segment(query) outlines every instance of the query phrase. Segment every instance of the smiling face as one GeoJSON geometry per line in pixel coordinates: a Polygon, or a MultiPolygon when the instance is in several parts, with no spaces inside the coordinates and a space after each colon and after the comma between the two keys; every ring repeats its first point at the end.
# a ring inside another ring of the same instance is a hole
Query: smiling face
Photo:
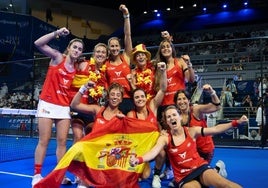
{"type": "Polygon", "coordinates": [[[177,107],[181,112],[186,111],[188,111],[190,105],[190,101],[189,100],[184,92],[179,92],[177,96],[177,100],[176,98],[175,103],[177,107]]]}
{"type": "Polygon", "coordinates": [[[172,48],[169,42],[163,42],[161,45],[161,54],[165,57],[171,56],[172,54],[172,48]]]}
{"type": "Polygon", "coordinates": [[[141,108],[145,106],[147,102],[147,98],[145,92],[143,90],[139,89],[135,91],[134,90],[133,97],[134,103],[137,108],[141,107],[139,108],[141,108]]]}
{"type": "Polygon", "coordinates": [[[120,54],[121,46],[119,40],[116,38],[111,38],[108,42],[108,46],[110,54],[110,55],[114,57],[119,55],[120,54]]]}
{"type": "Polygon", "coordinates": [[[120,90],[118,89],[112,89],[109,93],[109,102],[110,106],[115,107],[119,106],[119,105],[122,101],[122,95],[120,90]]]}
{"type": "Polygon", "coordinates": [[[96,45],[94,49],[93,56],[97,64],[102,64],[106,61],[108,54],[108,50],[105,44],[98,44],[100,45],[96,45]]]}
{"type": "Polygon", "coordinates": [[[122,102],[123,98],[124,90],[121,85],[117,83],[113,83],[109,88],[108,92],[108,96],[109,106],[113,108],[114,108],[118,107],[121,102],[122,102]]]}
{"type": "Polygon", "coordinates": [[[137,64],[137,66],[142,67],[146,66],[147,62],[147,57],[145,53],[141,52],[137,52],[134,57],[135,57],[135,61],[137,64]]]}

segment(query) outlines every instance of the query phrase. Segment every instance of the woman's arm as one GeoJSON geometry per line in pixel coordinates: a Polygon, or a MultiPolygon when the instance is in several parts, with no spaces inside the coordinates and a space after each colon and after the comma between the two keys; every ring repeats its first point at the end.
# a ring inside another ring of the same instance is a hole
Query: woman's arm
{"type": "Polygon", "coordinates": [[[232,120],[231,122],[226,123],[218,124],[215,126],[207,128],[196,127],[192,127],[188,129],[190,130],[192,136],[196,138],[197,137],[201,135],[201,136],[214,135],[221,133],[231,128],[233,128],[237,127],[242,124],[247,123],[248,123],[248,119],[247,116],[243,115],[240,119],[236,120],[232,120]]]}
{"type": "Polygon", "coordinates": [[[185,77],[188,82],[193,83],[195,80],[195,73],[191,63],[190,58],[188,55],[183,55],[182,54],[181,59],[184,61],[181,63],[186,64],[186,66],[184,65],[182,66],[184,71],[185,77]]]}
{"type": "Polygon", "coordinates": [[[129,63],[129,58],[131,54],[132,50],[132,45],[131,32],[130,19],[130,15],[127,7],[123,4],[121,4],[119,8],[120,11],[122,11],[124,20],[124,51],[126,55],[128,57],[128,61],[129,63]]]}
{"type": "Polygon", "coordinates": [[[62,54],[59,51],[52,48],[47,44],[53,39],[57,38],[61,36],[65,36],[69,34],[69,30],[64,27],[60,29],[53,32],[47,34],[41,37],[34,42],[35,46],[45,55],[51,58],[52,59],[56,59],[60,56],[61,58],[62,54]]]}
{"type": "Polygon", "coordinates": [[[168,139],[167,135],[161,135],[158,139],[156,144],[155,145],[152,149],[142,156],[138,157],[131,157],[129,162],[131,167],[132,165],[133,167],[144,162],[148,162],[155,158],[166,145],[168,139]]]}
{"type": "Polygon", "coordinates": [[[136,71],[132,69],[130,74],[127,75],[127,79],[130,85],[132,90],[135,90],[136,88],[136,78],[135,74],[136,76],[136,71]]]}
{"type": "Polygon", "coordinates": [[[82,103],[81,104],[81,99],[84,93],[90,88],[95,86],[95,83],[94,83],[90,81],[88,83],[82,86],[81,87],[78,92],[77,92],[72,100],[71,105],[70,103],[71,108],[72,108],[80,112],[86,113],[97,114],[101,107],[97,105],[92,104],[90,105],[82,103]]]}
{"type": "Polygon", "coordinates": [[[164,98],[167,87],[167,81],[166,66],[165,62],[159,62],[157,65],[157,71],[160,72],[160,88],[153,99],[151,101],[149,105],[150,105],[150,109],[154,112],[155,115],[157,115],[157,109],[160,105],[162,102],[163,98],[164,98]]]}
{"type": "Polygon", "coordinates": [[[217,95],[215,90],[209,84],[205,84],[203,87],[203,91],[204,91],[210,94],[211,98],[211,103],[206,104],[194,105],[193,108],[194,113],[195,117],[199,118],[204,115],[202,114],[212,113],[217,111],[221,109],[221,102],[217,95]]]}

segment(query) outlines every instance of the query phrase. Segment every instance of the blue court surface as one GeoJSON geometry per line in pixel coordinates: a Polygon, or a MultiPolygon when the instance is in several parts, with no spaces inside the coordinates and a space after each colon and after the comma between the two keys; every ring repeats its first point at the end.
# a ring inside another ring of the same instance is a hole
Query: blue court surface
{"type": "MultiPolygon", "coordinates": [[[[228,179],[237,182],[245,188],[268,188],[268,183],[267,179],[268,177],[268,152],[267,148],[263,149],[251,147],[241,147],[237,148],[225,147],[216,147],[214,158],[212,165],[216,164],[216,161],[220,159],[225,162],[228,175],[228,179]]],[[[13,187],[26,188],[31,188],[31,181],[33,170],[34,158],[26,158],[22,160],[15,160],[0,162],[0,176],[1,188],[9,188],[13,187]]],[[[46,157],[44,164],[44,168],[42,174],[44,176],[50,172],[55,167],[56,163],[56,159],[55,155],[50,155],[46,157]]],[[[152,176],[146,180],[140,182],[141,188],[147,188],[151,187],[152,176]]],[[[162,188],[168,187],[169,180],[164,179],[162,182],[162,188]]],[[[75,188],[77,185],[62,185],[61,187],[75,188]]],[[[74,176],[68,172],[67,176],[74,180],[74,176]]],[[[16,155],[16,150],[13,150],[13,155],[16,155]]],[[[154,167],[154,162],[151,162],[151,166],[154,167]]]]}

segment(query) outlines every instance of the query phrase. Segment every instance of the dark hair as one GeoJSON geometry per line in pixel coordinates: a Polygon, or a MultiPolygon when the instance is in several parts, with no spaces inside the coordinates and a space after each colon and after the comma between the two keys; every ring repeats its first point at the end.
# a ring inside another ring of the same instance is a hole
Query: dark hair
{"type": "Polygon", "coordinates": [[[70,48],[70,47],[74,42],[78,42],[82,44],[83,48],[84,51],[85,45],[82,39],[76,38],[75,38],[73,39],[69,42],[67,47],[65,51],[64,52],[65,55],[69,54],[68,53],[68,48],[70,48]]]}
{"type": "Polygon", "coordinates": [[[176,106],[177,98],[178,100],[178,95],[182,93],[186,96],[188,100],[190,100],[190,96],[188,92],[185,90],[178,90],[174,95],[173,101],[176,106]]]}
{"type": "Polygon", "coordinates": [[[147,96],[147,94],[145,90],[141,88],[137,88],[135,89],[131,92],[132,100],[134,98],[134,94],[138,91],[143,91],[145,95],[146,98],[147,96]]]}
{"type": "Polygon", "coordinates": [[[172,49],[172,57],[175,58],[176,58],[176,52],[174,44],[169,40],[167,39],[165,39],[161,41],[159,45],[158,50],[155,57],[156,63],[157,64],[159,62],[163,62],[167,63],[167,62],[166,58],[162,55],[161,50],[164,42],[165,44],[165,42],[169,43],[172,49]]]}

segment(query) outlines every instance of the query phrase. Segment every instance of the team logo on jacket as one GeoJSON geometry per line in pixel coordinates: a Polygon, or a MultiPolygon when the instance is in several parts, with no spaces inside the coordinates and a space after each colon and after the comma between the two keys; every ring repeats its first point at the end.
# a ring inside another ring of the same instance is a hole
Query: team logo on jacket
{"type": "Polygon", "coordinates": [[[69,81],[70,80],[64,79],[63,78],[64,85],[67,85],[69,81]]]}
{"type": "Polygon", "coordinates": [[[187,158],[186,157],[186,152],[184,152],[178,155],[183,159],[187,158]]]}
{"type": "Polygon", "coordinates": [[[118,71],[120,72],[115,72],[116,76],[120,77],[121,76],[121,72],[123,71],[118,71]]]}

